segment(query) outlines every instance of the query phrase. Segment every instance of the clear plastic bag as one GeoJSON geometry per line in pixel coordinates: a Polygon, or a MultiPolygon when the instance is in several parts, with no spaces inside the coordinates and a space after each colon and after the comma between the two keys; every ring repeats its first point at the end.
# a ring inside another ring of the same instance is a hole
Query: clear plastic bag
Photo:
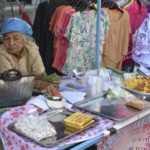
{"type": "Polygon", "coordinates": [[[19,118],[15,123],[14,125],[17,131],[19,131],[19,132],[27,137],[28,137],[36,141],[41,141],[43,139],[55,136],[57,134],[54,126],[48,121],[46,117],[41,116],[36,113],[29,113],[25,115],[24,116],[19,118]]]}
{"type": "Polygon", "coordinates": [[[129,92],[124,89],[120,87],[120,85],[114,83],[114,84],[111,85],[108,90],[106,98],[109,100],[123,99],[134,98],[135,98],[135,96],[129,92]]]}
{"type": "Polygon", "coordinates": [[[144,100],[143,100],[136,98],[130,98],[132,99],[128,99],[126,103],[126,105],[136,108],[141,110],[146,108],[150,107],[150,103],[144,100]]]}

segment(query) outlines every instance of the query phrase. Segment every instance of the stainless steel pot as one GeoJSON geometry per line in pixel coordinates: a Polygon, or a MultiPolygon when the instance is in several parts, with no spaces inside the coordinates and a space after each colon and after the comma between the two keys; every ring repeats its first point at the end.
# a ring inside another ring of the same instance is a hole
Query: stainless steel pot
{"type": "Polygon", "coordinates": [[[5,71],[5,72],[1,74],[0,79],[0,106],[1,108],[5,107],[9,107],[19,105],[24,103],[32,96],[32,92],[34,76],[22,76],[22,75],[18,70],[12,69],[11,70],[5,71]]]}

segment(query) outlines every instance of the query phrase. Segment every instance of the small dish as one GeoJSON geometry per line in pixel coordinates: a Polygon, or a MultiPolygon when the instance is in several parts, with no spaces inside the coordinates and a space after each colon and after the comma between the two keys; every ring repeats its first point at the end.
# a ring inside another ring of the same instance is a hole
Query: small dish
{"type": "Polygon", "coordinates": [[[65,99],[61,97],[58,97],[54,96],[52,97],[47,97],[46,101],[49,107],[58,109],[59,108],[63,108],[65,103],[65,99]]]}

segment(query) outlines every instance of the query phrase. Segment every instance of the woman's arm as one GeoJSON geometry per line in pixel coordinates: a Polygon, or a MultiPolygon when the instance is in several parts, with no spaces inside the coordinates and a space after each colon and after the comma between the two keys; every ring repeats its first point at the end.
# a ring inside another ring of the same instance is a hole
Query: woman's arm
{"type": "Polygon", "coordinates": [[[53,83],[49,83],[45,81],[44,80],[44,79],[46,75],[46,73],[43,73],[37,77],[36,76],[36,80],[34,82],[34,87],[41,90],[46,90],[49,95],[51,96],[55,94],[56,92],[57,94],[57,88],[59,87],[60,81],[59,80],[57,81],[53,81],[53,83]]]}

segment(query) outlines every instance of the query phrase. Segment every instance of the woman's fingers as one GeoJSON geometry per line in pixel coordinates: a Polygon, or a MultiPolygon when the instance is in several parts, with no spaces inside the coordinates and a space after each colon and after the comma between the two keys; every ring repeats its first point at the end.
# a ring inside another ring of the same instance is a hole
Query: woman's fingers
{"type": "Polygon", "coordinates": [[[44,90],[44,88],[47,92],[49,96],[53,96],[57,91],[58,86],[59,88],[60,81],[54,81],[53,83],[49,83],[41,80],[35,80],[34,84],[34,88],[35,87],[39,89],[44,90]]]}
{"type": "Polygon", "coordinates": [[[49,84],[46,89],[49,96],[53,96],[57,91],[54,85],[53,84],[49,84]]]}
{"type": "Polygon", "coordinates": [[[60,83],[60,81],[58,79],[57,81],[53,81],[52,83],[55,88],[58,88],[60,83]]]}
{"type": "Polygon", "coordinates": [[[57,81],[53,81],[53,83],[60,84],[61,81],[59,80],[55,80],[57,81]]]}

